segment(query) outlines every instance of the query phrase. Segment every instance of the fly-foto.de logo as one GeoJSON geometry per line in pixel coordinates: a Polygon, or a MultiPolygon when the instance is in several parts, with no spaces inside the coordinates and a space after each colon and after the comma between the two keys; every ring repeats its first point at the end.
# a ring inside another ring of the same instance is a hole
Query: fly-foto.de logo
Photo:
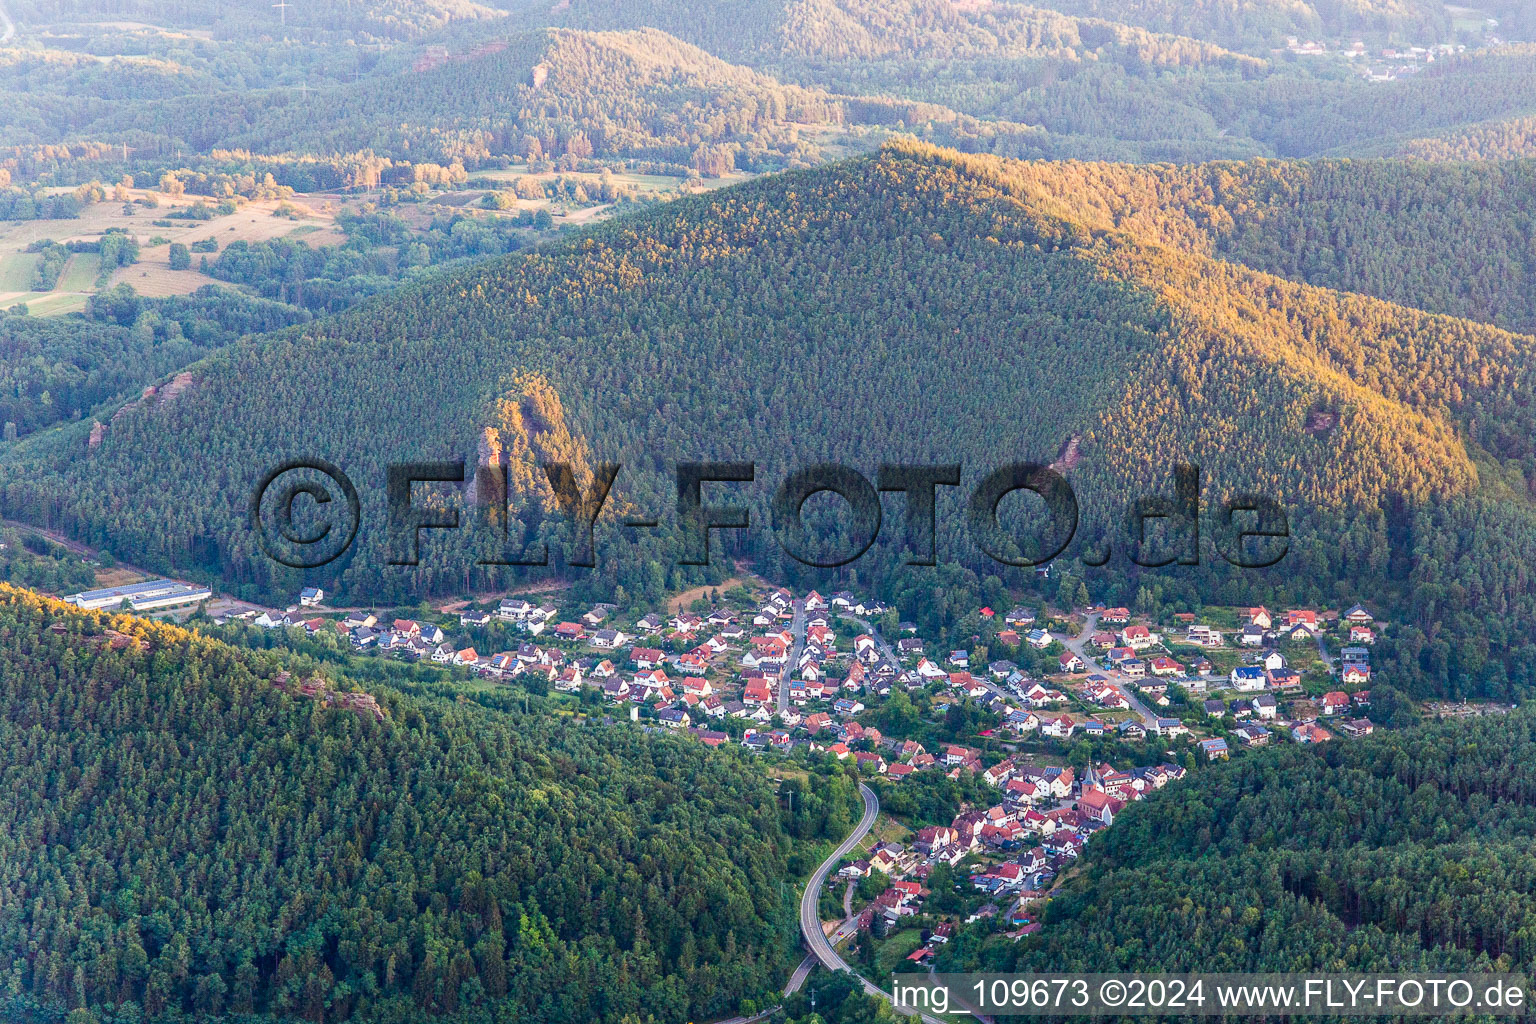
{"type": "MultiPolygon", "coordinates": [[[[785,553],[802,564],[828,569],[849,564],[864,555],[880,536],[885,518],[881,494],[901,495],[901,529],[909,566],[937,564],[939,489],[961,486],[960,464],[884,464],[872,480],[848,465],[821,463],[788,472],[773,491],[769,529],[785,553]],[[812,497],[826,493],[838,496],[843,506],[836,523],[837,550],[828,550],[825,536],[806,525],[805,506],[812,497]]],[[[1198,564],[1203,521],[1221,558],[1243,569],[1276,565],[1289,552],[1290,522],[1279,502],[1252,494],[1228,495],[1202,517],[1199,467],[1180,463],[1174,467],[1174,494],[1137,497],[1128,503],[1125,516],[1129,560],[1143,567],[1198,564]]],[[[258,481],[250,500],[251,526],[268,557],[293,568],[317,568],[336,560],[350,548],[361,529],[363,506],[358,489],[344,471],[322,459],[292,459],[273,468],[258,481]]],[[[981,477],[965,496],[964,529],[972,545],[999,564],[1026,567],[1047,563],[1064,553],[1078,532],[1080,513],[1077,497],[1067,479],[1049,466],[1023,461],[1002,466],[981,477]],[[1005,498],[1026,491],[1040,498],[1039,525],[1024,535],[1005,526],[998,512],[1005,498]]],[[[466,483],[465,461],[394,463],[386,468],[383,491],[389,565],[419,565],[422,531],[459,531],[463,511],[449,497],[466,483]]],[[[705,485],[717,496],[759,481],[752,462],[682,462],[675,469],[676,498],[667,524],[681,540],[678,565],[708,565],[712,531],[753,529],[747,505],[705,501],[705,485]]],[[[571,464],[555,462],[541,468],[571,529],[563,564],[588,568],[597,566],[594,530],[622,468],[619,463],[599,463],[583,489],[571,464]]],[[[493,551],[477,559],[484,566],[549,566],[548,541],[524,542],[510,536],[507,470],[503,465],[478,466],[473,479],[477,506],[486,510],[493,551]]],[[[639,530],[664,528],[662,516],[631,514],[617,520],[622,527],[639,530]]],[[[1102,566],[1112,557],[1112,544],[1106,542],[1078,554],[1085,565],[1102,566]]]]}

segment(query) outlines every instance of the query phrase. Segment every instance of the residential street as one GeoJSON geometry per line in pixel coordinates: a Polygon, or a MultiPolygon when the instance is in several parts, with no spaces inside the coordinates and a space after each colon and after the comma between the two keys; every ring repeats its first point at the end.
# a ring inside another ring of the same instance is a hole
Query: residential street
{"type": "MultiPolygon", "coordinates": [[[[1142,718],[1144,726],[1150,730],[1157,717],[1138,697],[1123,675],[1117,671],[1094,669],[1095,673],[1104,675],[1110,685],[1124,696],[1133,711],[1142,718]]],[[[1096,664],[1089,643],[1089,637],[1098,629],[1099,613],[1087,615],[1083,629],[1076,638],[1058,637],[1063,644],[1087,665],[1096,664]]]]}
{"type": "MultiPolygon", "coordinates": [[[[876,641],[877,647],[882,655],[898,666],[902,664],[896,652],[875,625],[867,620],[845,612],[843,617],[859,624],[863,632],[867,633],[876,641]]],[[[1011,702],[1015,700],[1014,696],[1004,689],[992,679],[986,666],[971,666],[972,677],[994,695],[1011,702]]],[[[926,652],[929,658],[937,664],[943,664],[944,654],[940,652],[926,652]]]]}
{"type": "Polygon", "coordinates": [[[863,632],[867,634],[874,640],[881,655],[892,663],[898,665],[902,664],[896,652],[889,642],[883,636],[877,627],[867,620],[847,612],[841,612],[841,616],[858,624],[863,632]]]}
{"type": "Polygon", "coordinates": [[[795,599],[792,604],[794,614],[791,625],[791,631],[794,641],[787,660],[779,674],[777,701],[778,712],[782,715],[789,710],[788,693],[788,683],[792,678],[798,667],[799,660],[804,650],[807,631],[804,599],[795,599]]]}

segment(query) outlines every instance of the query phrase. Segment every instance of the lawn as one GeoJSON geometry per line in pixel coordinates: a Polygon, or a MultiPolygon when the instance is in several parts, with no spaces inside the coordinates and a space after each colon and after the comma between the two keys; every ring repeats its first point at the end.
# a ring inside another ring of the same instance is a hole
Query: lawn
{"type": "Polygon", "coordinates": [[[0,258],[0,294],[29,292],[32,287],[32,276],[41,254],[31,253],[9,253],[0,258]]]}
{"type": "Polygon", "coordinates": [[[891,933],[879,943],[876,953],[876,960],[879,969],[874,977],[888,979],[897,964],[901,962],[922,944],[921,931],[916,928],[905,928],[891,933]]]}
{"type": "Polygon", "coordinates": [[[35,293],[18,297],[15,301],[27,304],[29,316],[56,316],[81,311],[85,308],[88,296],[82,293],[51,292],[53,293],[35,293]]]}
{"type": "Polygon", "coordinates": [[[912,830],[886,813],[880,812],[871,830],[867,844],[871,847],[875,844],[886,842],[903,842],[912,834],[912,830]]]}
{"type": "Polygon", "coordinates": [[[96,278],[100,268],[100,255],[93,253],[76,253],[70,257],[60,277],[55,290],[61,292],[79,292],[94,291],[96,278]]]}

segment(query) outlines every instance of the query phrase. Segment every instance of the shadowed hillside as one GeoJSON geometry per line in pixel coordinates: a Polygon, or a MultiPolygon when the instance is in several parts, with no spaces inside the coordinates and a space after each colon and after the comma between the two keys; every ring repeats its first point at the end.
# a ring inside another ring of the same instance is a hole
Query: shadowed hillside
{"type": "MultiPolygon", "coordinates": [[[[717,1017],[772,990],[790,968],[793,910],[780,888],[794,844],[761,771],[697,744],[580,724],[537,708],[530,714],[448,699],[360,693],[301,659],[285,663],[137,617],[84,614],[8,586],[0,586],[0,718],[6,823],[0,842],[0,940],[13,952],[1,1004],[8,1019],[25,1019],[28,1008],[90,1005],[111,1020],[124,1020],[102,1004],[141,1002],[145,1016],[265,1014],[312,1021],[483,1020],[491,1012],[574,1020],[717,1017]]],[[[847,780],[804,802],[831,836],[848,829],[855,800],[847,780]]]]}

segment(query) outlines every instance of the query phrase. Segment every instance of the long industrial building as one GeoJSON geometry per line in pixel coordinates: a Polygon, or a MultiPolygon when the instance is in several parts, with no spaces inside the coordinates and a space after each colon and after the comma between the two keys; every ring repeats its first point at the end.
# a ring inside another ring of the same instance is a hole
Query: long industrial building
{"type": "Polygon", "coordinates": [[[118,608],[126,601],[133,610],[140,611],[195,603],[211,597],[211,589],[168,579],[160,579],[140,583],[88,591],[68,596],[64,600],[83,609],[94,610],[118,608]]]}

